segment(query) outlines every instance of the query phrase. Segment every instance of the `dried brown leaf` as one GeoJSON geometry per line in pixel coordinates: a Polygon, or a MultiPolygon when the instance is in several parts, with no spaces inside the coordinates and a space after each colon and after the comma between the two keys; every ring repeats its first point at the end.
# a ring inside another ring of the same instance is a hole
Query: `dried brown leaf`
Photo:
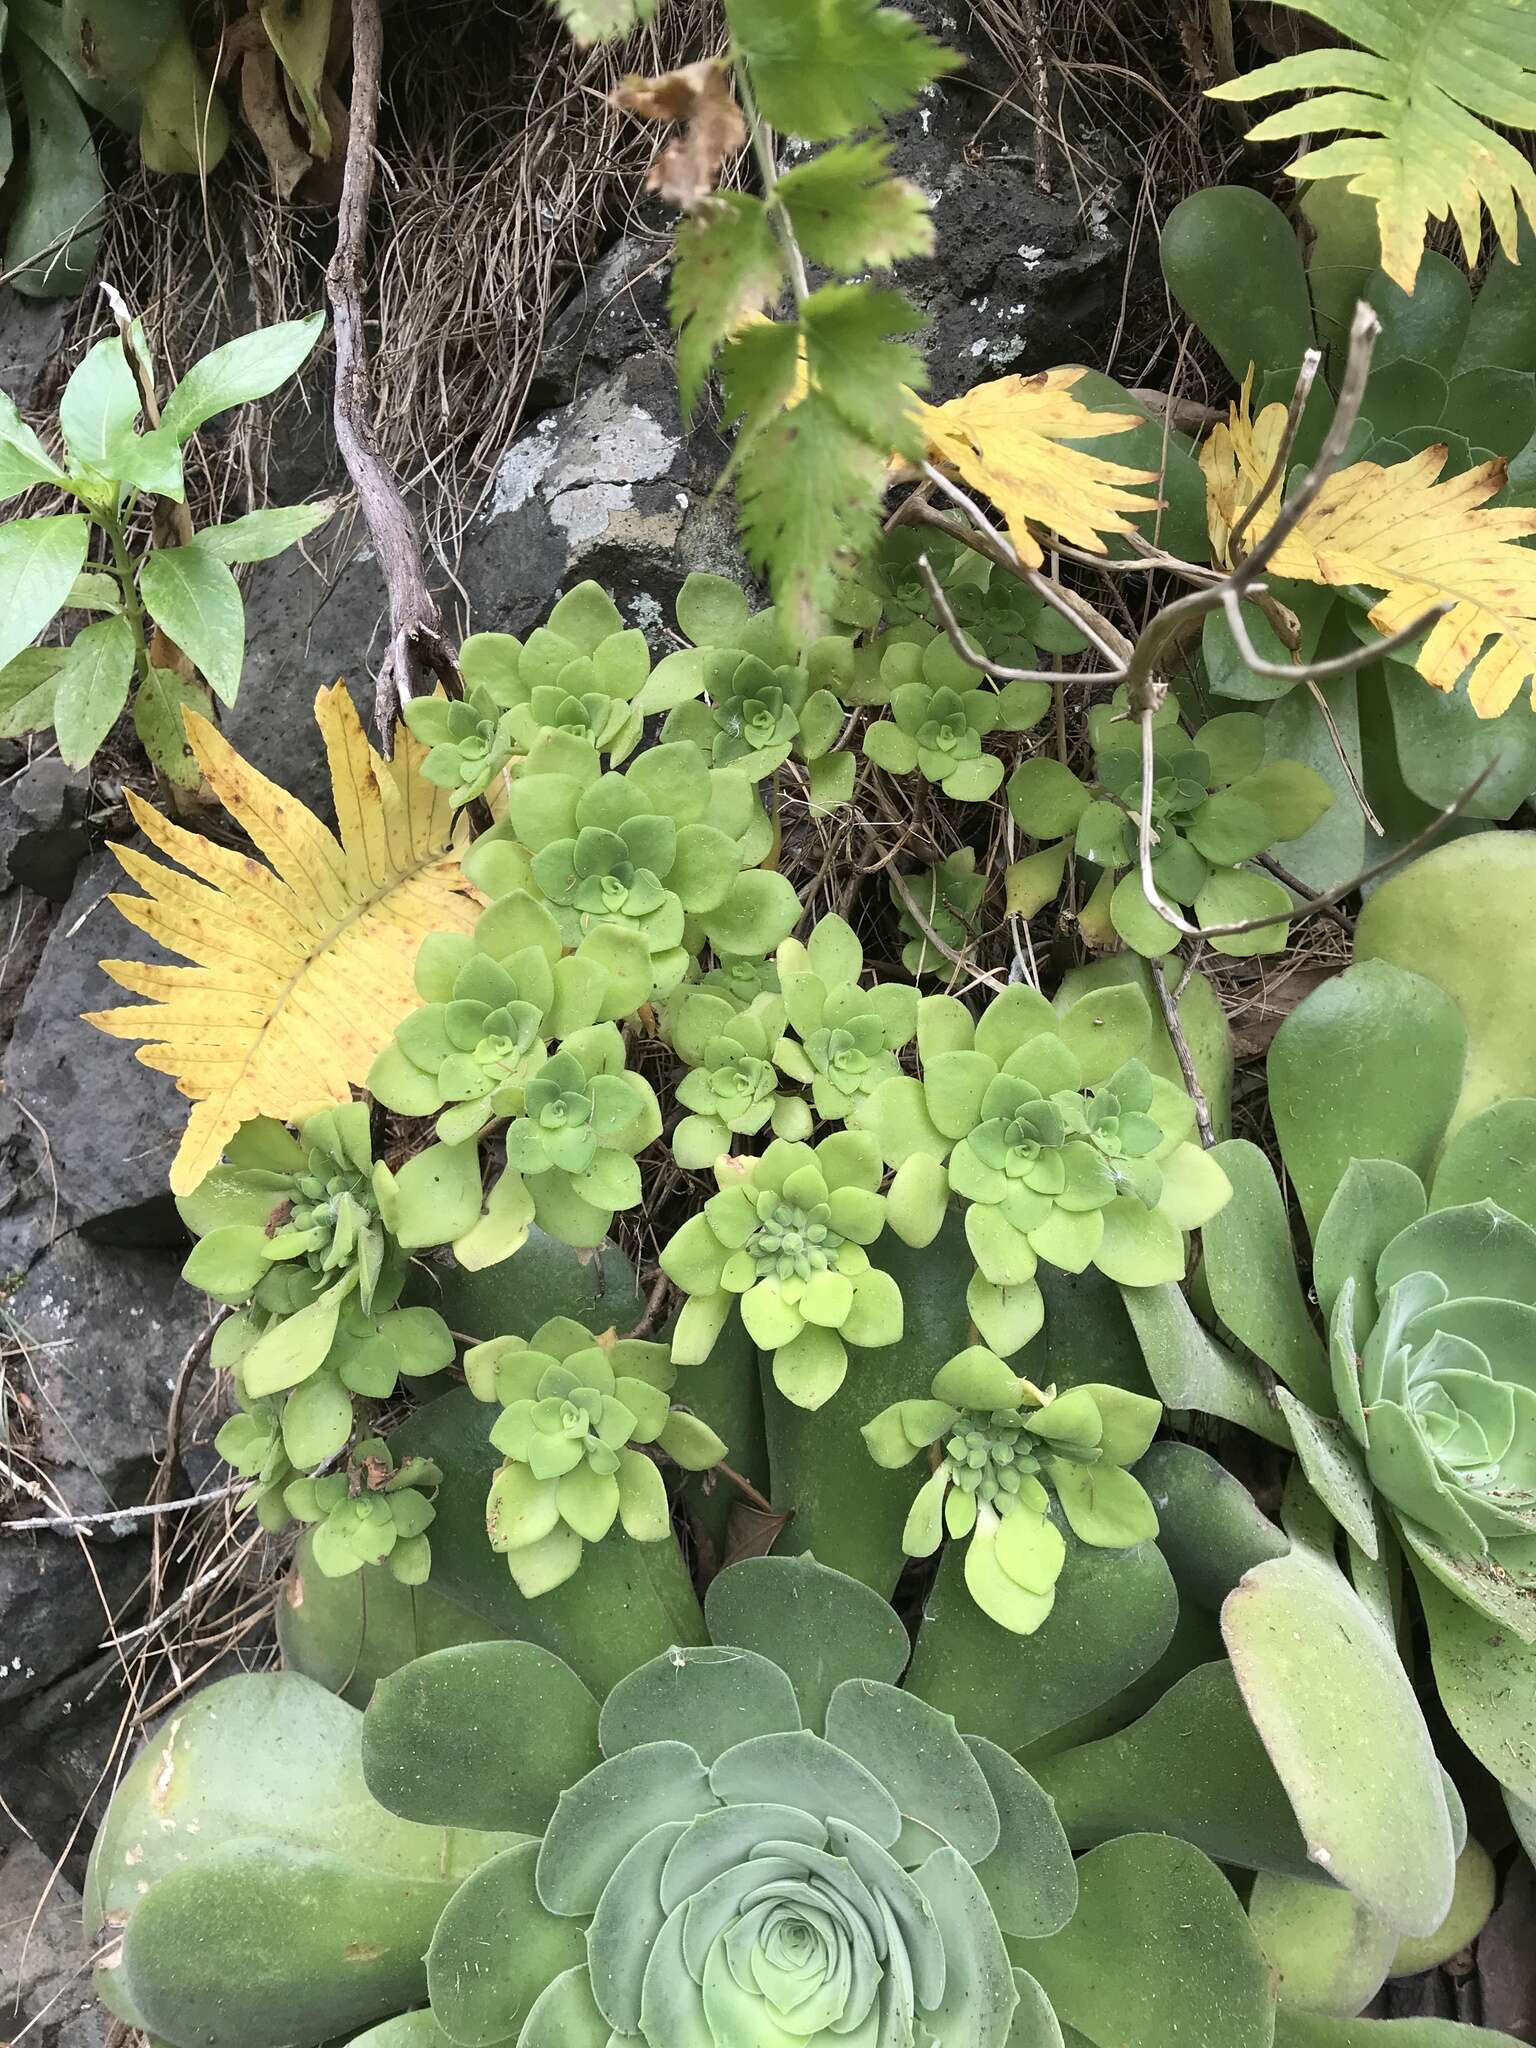
{"type": "Polygon", "coordinates": [[[615,106],[651,121],[683,125],[683,133],[660,149],[649,170],[646,187],[680,210],[687,211],[715,191],[722,168],[745,144],[748,132],[723,61],[712,57],[651,79],[635,75],[625,79],[612,95],[615,106]]]}

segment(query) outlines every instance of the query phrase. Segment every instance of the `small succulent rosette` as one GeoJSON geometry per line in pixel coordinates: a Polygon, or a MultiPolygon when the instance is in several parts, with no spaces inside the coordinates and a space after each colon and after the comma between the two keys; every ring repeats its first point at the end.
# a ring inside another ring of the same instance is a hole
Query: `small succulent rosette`
{"type": "Polygon", "coordinates": [[[986,886],[986,877],[976,871],[975,850],[965,847],[935,865],[899,875],[893,870],[887,891],[905,941],[901,954],[902,964],[915,977],[935,977],[947,982],[952,978],[956,957],[962,956],[974,937],[986,886]]]}
{"type": "Polygon", "coordinates": [[[1231,1196],[1225,1174],[1195,1142],[1193,1105],[1182,1090],[1154,1075],[1140,1057],[1151,1038],[1151,1012],[1139,987],[1120,986],[1089,994],[1059,1014],[1039,993],[1019,985],[996,997],[978,1019],[952,997],[925,997],[917,1007],[921,1074],[888,1079],[857,1107],[853,1121],[877,1139],[885,1159],[897,1169],[888,1195],[891,1226],[908,1243],[921,1246],[938,1234],[951,1195],[964,1202],[967,1239],[977,1267],[967,1304],[985,1343],[1005,1357],[1022,1347],[1040,1328],[1045,1308],[1035,1277],[1040,1259],[1074,1273],[1092,1265],[1123,1285],[1152,1286],[1183,1278],[1185,1232],[1203,1225],[1231,1196]]]}
{"type": "Polygon", "coordinates": [[[809,1085],[817,1116],[828,1123],[845,1121],[860,1100],[900,1072],[899,1052],[912,1041],[916,1029],[918,992],[907,984],[878,984],[870,989],[860,986],[865,962],[860,942],[845,920],[835,915],[820,919],[806,943],[787,938],[778,950],[777,963],[787,1022],[795,1035],[782,1037],[774,1055],[781,1070],[795,1080],[809,1085]]]}
{"type": "Polygon", "coordinates": [[[760,1157],[726,1157],[714,1168],[720,1191],[674,1235],[661,1254],[661,1267],[687,1297],[673,1336],[673,1358],[683,1364],[707,1360],[735,1302],[754,1344],[771,1355],[775,1385],[787,1399],[806,1409],[818,1409],[835,1394],[848,1372],[848,1346],[881,1347],[899,1341],[903,1327],[902,1293],[892,1277],[871,1264],[867,1247],[877,1241],[886,1221],[880,1156],[872,1141],[857,1133],[842,1131],[813,1146],[775,1140],[760,1157]]]}
{"type": "Polygon", "coordinates": [[[1536,1589],[1536,1229],[1490,1200],[1423,1212],[1423,1191],[1406,1169],[1377,1164],[1411,1220],[1382,1246],[1371,1270],[1367,1219],[1348,1210],[1359,1189],[1346,1179],[1319,1229],[1319,1258],[1330,1274],[1344,1273],[1330,1317],[1330,1359],[1339,1414],[1379,1497],[1395,1511],[1420,1556],[1429,1547],[1523,1587],[1536,1589]]]}
{"type": "MultiPolygon", "coordinates": [[[[1271,847],[1302,836],[1332,806],[1332,792],[1318,772],[1296,761],[1266,758],[1266,721],[1252,712],[1223,713],[1206,722],[1190,739],[1180,727],[1178,706],[1171,697],[1154,717],[1154,776],[1152,788],[1153,878],[1162,899],[1190,910],[1201,925],[1236,923],[1273,913],[1275,922],[1250,932],[1216,937],[1213,949],[1242,957],[1280,950],[1285,945],[1292,899],[1281,881],[1250,866],[1271,847]]],[[[1142,768],[1138,727],[1128,717],[1124,689],[1090,714],[1090,737],[1096,749],[1093,781],[1085,782],[1056,760],[1041,755],[1020,765],[1009,780],[1008,800],[1015,822],[1033,838],[1061,843],[1030,858],[1046,882],[1059,886],[1067,849],[1104,872],[1084,917],[1091,928],[1106,918],[1114,933],[1143,956],[1159,957],[1176,946],[1180,934],[1149,902],[1139,874],[1136,819],[1142,807],[1142,768]]]]}
{"type": "Polygon", "coordinates": [[[328,1577],[347,1577],[367,1566],[384,1565],[402,1585],[421,1585],[428,1579],[431,1566],[430,1541],[426,1534],[436,1512],[427,1495],[443,1478],[440,1468],[424,1458],[407,1458],[397,1469],[387,1444],[375,1437],[355,1444],[347,1471],[292,1479],[285,1489],[285,1505],[295,1520],[313,1525],[312,1552],[315,1564],[328,1577]]]}
{"type": "Polygon", "coordinates": [[[1014,680],[999,690],[990,687],[983,671],[960,655],[945,635],[914,625],[901,634],[890,636],[879,670],[892,715],[870,725],[864,737],[864,757],[893,775],[919,773],[953,799],[979,802],[995,794],[1005,775],[1004,760],[983,750],[983,737],[996,731],[1015,733],[1031,729],[1045,714],[1051,702],[1049,684],[1014,680]]]}
{"type": "Polygon", "coordinates": [[[933,1379],[930,1398],[897,1402],[862,1428],[871,1456],[885,1469],[899,1469],[927,1451],[933,1469],[914,1500],[904,1529],[903,1546],[909,1556],[931,1557],[947,1535],[966,1544],[964,1580],[977,1606],[1010,1632],[1027,1635],[1038,1629],[1051,1612],[1067,1549],[1052,1501],[1078,1540],[1101,1548],[1128,1548],[1155,1539],[1159,1523],[1151,1499],[1129,1470],[1148,1451],[1162,1414],[1159,1402],[1111,1385],[1084,1384],[1062,1392],[1040,1390],[984,1347],[976,1345],[951,1358],[933,1379]]]}
{"type": "Polygon", "coordinates": [[[669,1402],[677,1372],[666,1345],[593,1333],[568,1318],[549,1319],[529,1340],[506,1336],[471,1348],[465,1359],[466,1378],[477,1398],[502,1405],[489,1439],[505,1460],[491,1485],[485,1518],[492,1547],[506,1556],[513,1579],[526,1597],[537,1597],[567,1582],[580,1567],[584,1543],[600,1543],[616,1523],[636,1542],[667,1539],[672,1527],[665,1484],[656,1462],[639,1446],[654,1447],[687,1471],[704,1471],[724,1457],[727,1447],[702,1421],[669,1402]]]}
{"type": "Polygon", "coordinates": [[[738,768],[756,783],[793,757],[807,766],[811,807],[820,812],[851,795],[856,764],[852,755],[834,750],[847,716],[836,683],[853,658],[851,643],[845,635],[823,635],[802,652],[782,630],[774,607],[752,615],[739,584],[707,572],[692,572],[685,580],[675,607],[679,630],[692,644],[660,662],[639,701],[644,711],[667,711],[662,742],[690,741],[716,765],[738,768]]]}
{"type": "Polygon", "coordinates": [[[544,734],[555,731],[589,744],[616,764],[633,752],[642,734],[643,720],[633,703],[652,671],[645,633],[625,626],[618,608],[598,584],[588,579],[563,595],[546,621],[523,642],[510,634],[489,632],[469,636],[460,651],[460,667],[468,689],[502,711],[512,751],[526,757],[544,734]]]}
{"type": "Polygon", "coordinates": [[[376,1056],[367,1079],[370,1094],[398,1115],[437,1116],[436,1134],[448,1144],[477,1136],[492,1120],[520,1112],[526,1079],[548,1054],[546,1040],[630,1015],[651,995],[650,955],[640,936],[610,927],[593,931],[568,955],[553,914],[525,891],[514,891],[483,911],[473,934],[430,933],[418,951],[413,978],[423,1002],[400,1022],[392,1042],[376,1056]]]}
{"type": "Polygon", "coordinates": [[[604,772],[597,749],[558,730],[542,736],[509,789],[505,819],[478,839],[463,860],[473,884],[496,898],[524,888],[549,902],[565,945],[575,948],[587,933],[604,924],[640,934],[650,954],[654,992],[664,994],[679,983],[706,942],[721,956],[759,957],[773,950],[801,915],[795,891],[782,875],[759,865],[772,849],[773,831],[747,775],[713,767],[700,748],[687,741],[649,748],[624,772],[604,772]]]}
{"type": "Polygon", "coordinates": [[[680,1166],[693,1171],[711,1167],[730,1150],[733,1138],[754,1136],[767,1127],[777,1136],[800,1141],[810,1136],[813,1125],[810,1107],[796,1095],[781,1093],[775,1054],[785,1027],[785,1004],[778,992],[763,992],[743,1006],[705,988],[684,986],[669,1005],[666,1028],[674,1050],[688,1066],[676,1089],[679,1102],[692,1113],[680,1121],[672,1135],[673,1154],[680,1166]]]}

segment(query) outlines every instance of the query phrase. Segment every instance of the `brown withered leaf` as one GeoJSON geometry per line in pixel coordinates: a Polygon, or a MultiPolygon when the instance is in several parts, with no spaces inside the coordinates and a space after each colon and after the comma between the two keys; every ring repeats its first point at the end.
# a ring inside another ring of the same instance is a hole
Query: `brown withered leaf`
{"type": "Polygon", "coordinates": [[[647,174],[647,187],[679,210],[687,211],[715,190],[722,168],[747,142],[747,130],[723,60],[711,58],[653,78],[628,76],[613,93],[612,102],[620,109],[660,123],[682,123],[684,133],[663,145],[647,174]]]}

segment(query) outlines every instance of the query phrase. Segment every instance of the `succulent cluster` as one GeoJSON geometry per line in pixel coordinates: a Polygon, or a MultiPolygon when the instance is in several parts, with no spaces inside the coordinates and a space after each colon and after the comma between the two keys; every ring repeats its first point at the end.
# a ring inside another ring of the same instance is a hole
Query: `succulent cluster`
{"type": "Polygon", "coordinates": [[[646,1450],[652,1446],[687,1471],[705,1471],[725,1455],[726,1447],[708,1426],[668,1400],[677,1372],[666,1345],[593,1333],[569,1318],[552,1318],[528,1340],[506,1336],[472,1347],[465,1356],[466,1379],[477,1398],[502,1405],[489,1439],[505,1460],[491,1484],[485,1520],[492,1548],[505,1555],[518,1589],[531,1599],[564,1583],[579,1569],[584,1543],[600,1543],[617,1520],[635,1542],[663,1542],[671,1533],[670,1507],[660,1469],[646,1450]]]}
{"type": "Polygon", "coordinates": [[[934,1467],[912,1504],[902,1541],[909,1556],[930,1557],[946,1537],[967,1542],[964,1580],[974,1600],[997,1624],[1019,1635],[1034,1633],[1050,1615],[1066,1554],[1064,1538],[1050,1511],[1052,1495],[1078,1541],[1117,1550],[1153,1540],[1158,1530],[1156,1511],[1142,1486],[1127,1469],[1147,1452],[1162,1414],[1158,1402],[1112,1385],[1084,1383],[1062,1392],[1040,1390],[985,1348],[976,1345],[950,1359],[934,1377],[929,1398],[898,1401],[863,1427],[862,1435],[877,1465],[898,1470],[927,1450],[934,1467]]]}
{"type": "Polygon", "coordinates": [[[994,690],[981,669],[960,655],[946,634],[915,623],[886,635],[878,673],[891,716],[871,723],[864,736],[864,757],[891,774],[904,775],[916,771],[954,800],[981,801],[995,794],[1007,771],[1002,758],[984,751],[982,740],[993,732],[1022,733],[1037,725],[1051,704],[1048,683],[1016,681],[994,690]]]}
{"type": "Polygon", "coordinates": [[[1009,1356],[1038,1331],[1045,1311],[1034,1273],[1040,1260],[1076,1273],[1092,1266],[1126,1285],[1149,1286],[1183,1277],[1184,1235],[1217,1213],[1230,1193],[1224,1175],[1192,1139],[1193,1109],[1188,1097],[1142,1063],[1151,1035],[1151,1015],[1139,988],[1125,986],[1081,998],[1062,1013],[1022,984],[994,998],[978,1020],[952,997],[925,996],[916,1010],[921,1073],[886,1079],[854,1112],[854,1124],[871,1135],[896,1173],[889,1192],[890,1227],[909,1244],[922,1246],[936,1237],[952,1195],[964,1204],[966,1236],[977,1267],[969,1298],[971,1316],[990,1349],[1009,1356]]]}
{"type": "Polygon", "coordinates": [[[719,1190],[671,1239],[661,1254],[662,1269],[687,1298],[673,1337],[673,1358],[684,1364],[707,1360],[735,1304],[754,1343],[771,1357],[774,1383],[785,1398],[806,1409],[819,1408],[837,1392],[848,1370],[847,1346],[881,1347],[897,1343],[903,1331],[903,1302],[897,1282],[870,1261],[869,1250],[885,1227],[880,1154],[868,1137],[849,1131],[834,1134],[814,1146],[775,1139],[761,1156],[723,1158],[714,1168],[719,1190]]]}
{"type": "MultiPolygon", "coordinates": [[[[1236,923],[1275,912],[1276,923],[1253,932],[1212,939],[1215,949],[1239,955],[1279,950],[1286,942],[1291,899],[1284,885],[1250,865],[1270,847],[1306,833],[1332,805],[1332,793],[1320,774],[1296,761],[1266,758],[1265,720],[1250,712],[1226,712],[1208,720],[1189,739],[1179,725],[1179,705],[1170,698],[1155,716],[1151,871],[1161,900],[1189,909],[1201,925],[1236,923]]],[[[1138,727],[1127,717],[1123,690],[1089,714],[1089,737],[1095,748],[1093,780],[1086,783],[1062,763],[1041,755],[1018,766],[1009,782],[1008,803],[1017,825],[1037,840],[1058,842],[1102,873],[1097,889],[1114,933],[1145,957],[1170,952],[1180,936],[1148,899],[1139,873],[1137,834],[1143,776],[1138,727]]]]}
{"type": "Polygon", "coordinates": [[[987,884],[985,875],[977,872],[975,851],[965,847],[935,865],[890,879],[889,894],[905,942],[901,954],[902,964],[914,978],[933,977],[949,982],[974,936],[987,884]]]}
{"type": "Polygon", "coordinates": [[[634,703],[652,671],[644,632],[625,627],[615,604],[589,579],[560,598],[547,621],[523,643],[507,633],[480,633],[465,641],[459,657],[466,692],[460,701],[419,697],[404,708],[411,734],[430,748],[422,770],[430,781],[450,790],[456,806],[482,796],[503,776],[509,776],[547,732],[559,732],[588,744],[613,763],[621,762],[638,745],[643,720],[634,703]]]}
{"type": "MultiPolygon", "coordinates": [[[[367,1104],[351,1104],[307,1118],[295,1137],[275,1123],[260,1121],[244,1126],[220,1166],[177,1206],[198,1240],[183,1269],[188,1282],[235,1309],[215,1331],[211,1362],[233,1373],[240,1407],[218,1432],[217,1449],[250,1484],[242,1499],[270,1530],[282,1529],[291,1518],[317,1520],[311,1474],[353,1446],[354,1462],[362,1457],[356,1402],[392,1397],[400,1380],[434,1376],[453,1361],[454,1341],[441,1317],[430,1308],[397,1306],[406,1275],[400,1238],[385,1215],[416,1217],[420,1196],[415,1174],[396,1179],[372,1158],[367,1104]]],[[[393,1550],[396,1536],[421,1539],[423,1500],[414,1495],[375,1515],[378,1527],[353,1550],[339,1542],[322,1546],[322,1569],[350,1571],[393,1550]]],[[[403,1551],[399,1567],[412,1571],[427,1552],[403,1551]]],[[[318,1480],[330,1497],[338,1474],[318,1480]]],[[[328,1522],[342,1496],[324,1501],[328,1522]]]]}

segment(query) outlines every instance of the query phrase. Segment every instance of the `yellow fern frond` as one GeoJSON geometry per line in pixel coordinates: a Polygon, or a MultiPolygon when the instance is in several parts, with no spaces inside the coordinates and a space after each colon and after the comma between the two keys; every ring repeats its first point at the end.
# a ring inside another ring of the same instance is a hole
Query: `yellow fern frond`
{"type": "Polygon", "coordinates": [[[1031,527],[1038,526],[1096,554],[1107,552],[1102,535],[1130,533],[1132,517],[1155,511],[1158,501],[1136,487],[1157,482],[1156,473],[1121,465],[1067,443],[1131,430],[1143,423],[1137,414],[1097,412],[1070,394],[1085,370],[1066,366],[1027,377],[1013,375],[985,383],[936,408],[914,399],[914,411],[928,439],[931,458],[998,506],[1022,561],[1039,568],[1045,555],[1031,527]]]}
{"type": "Polygon", "coordinates": [[[452,855],[449,795],[421,777],[424,749],[400,728],[392,761],[372,750],[344,685],[319,691],[314,708],[327,751],[338,829],[334,834],[298,800],[256,771],[211,724],[193,712],[184,715],[190,746],[213,792],[269,864],[175,825],[130,792],[128,802],[143,834],[175,867],[128,847],[113,850],[142,895],[114,894],[111,900],[129,922],[192,966],[110,960],[100,964],[120,986],[151,1001],[87,1015],[87,1021],[117,1038],[149,1040],[135,1055],[142,1064],[170,1075],[195,1105],[170,1173],[174,1193],[196,1188],[242,1122],[260,1115],[291,1122],[314,1108],[347,1100],[401,1020],[418,1002],[412,972],[418,944],[431,930],[470,930],[480,906],[452,855]]]}
{"type": "MultiPolygon", "coordinates": [[[[1335,473],[1273,558],[1275,576],[1326,585],[1356,585],[1383,593],[1370,610],[1371,622],[1385,635],[1399,631],[1436,602],[1449,601],[1452,608],[1430,631],[1414,664],[1426,682],[1450,692],[1467,671],[1469,699],[1480,718],[1498,716],[1536,676],[1536,553],[1519,543],[1536,532],[1536,510],[1489,506],[1506,481],[1507,465],[1499,459],[1442,481],[1447,448],[1433,446],[1396,465],[1359,462],[1335,473]]],[[[1213,543],[1224,561],[1231,527],[1267,477],[1285,424],[1285,407],[1275,403],[1249,421],[1245,394],[1228,425],[1214,428],[1201,451],[1213,543]]],[[[1261,510],[1248,530],[1249,545],[1268,531],[1276,515],[1278,493],[1261,510]]]]}
{"type": "Polygon", "coordinates": [[[1247,138],[1254,143],[1334,132],[1340,139],[1305,150],[1286,169],[1299,179],[1347,178],[1350,190],[1376,202],[1383,268],[1405,291],[1413,291],[1429,219],[1455,218],[1469,263],[1477,261],[1485,202],[1505,252],[1516,258],[1519,208],[1536,224],[1536,173],[1519,149],[1489,126],[1536,129],[1536,11],[1527,0],[1279,0],[1281,4],[1321,21],[1360,47],[1309,49],[1211,89],[1213,99],[1244,101],[1285,93],[1304,96],[1254,125],[1247,138]]]}

